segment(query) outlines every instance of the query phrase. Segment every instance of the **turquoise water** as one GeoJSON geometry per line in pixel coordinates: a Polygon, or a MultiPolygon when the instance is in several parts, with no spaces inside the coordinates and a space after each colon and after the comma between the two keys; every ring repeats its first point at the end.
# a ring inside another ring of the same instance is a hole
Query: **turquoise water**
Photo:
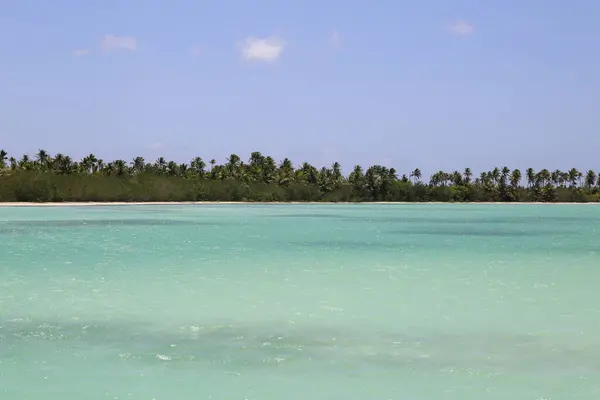
{"type": "Polygon", "coordinates": [[[0,207],[0,400],[47,399],[241,399],[335,399],[568,400],[600,398],[600,207],[573,205],[218,205],[184,206],[0,207]]]}

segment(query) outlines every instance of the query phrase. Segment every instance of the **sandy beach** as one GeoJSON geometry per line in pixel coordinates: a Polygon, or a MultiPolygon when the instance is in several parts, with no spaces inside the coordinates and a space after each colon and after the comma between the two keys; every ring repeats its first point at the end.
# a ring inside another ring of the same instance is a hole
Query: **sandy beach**
{"type": "Polygon", "coordinates": [[[546,202],[244,202],[222,201],[206,201],[202,202],[42,202],[38,203],[32,202],[0,202],[0,207],[61,207],[84,206],[121,206],[152,205],[156,206],[165,205],[243,205],[249,204],[260,205],[276,205],[293,204],[310,205],[343,204],[348,205],[373,204],[406,205],[414,205],[435,204],[440,205],[449,204],[456,205],[460,204],[497,205],[599,205],[600,203],[589,202],[587,203],[563,202],[548,203],[546,202]]]}

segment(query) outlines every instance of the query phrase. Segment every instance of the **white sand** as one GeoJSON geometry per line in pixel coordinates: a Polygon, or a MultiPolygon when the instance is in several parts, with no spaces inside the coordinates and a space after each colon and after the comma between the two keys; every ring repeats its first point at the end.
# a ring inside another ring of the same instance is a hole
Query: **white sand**
{"type": "Polygon", "coordinates": [[[57,207],[80,206],[113,206],[134,205],[205,205],[236,204],[240,205],[249,204],[259,204],[263,205],[274,204],[335,204],[402,204],[406,205],[429,204],[450,204],[457,205],[461,204],[498,205],[549,205],[553,204],[568,205],[596,205],[600,204],[591,202],[587,203],[572,203],[568,202],[556,203],[532,202],[339,202],[335,203],[331,202],[244,202],[222,201],[206,201],[204,202],[45,202],[41,203],[21,202],[0,202],[0,207],[57,207]]]}

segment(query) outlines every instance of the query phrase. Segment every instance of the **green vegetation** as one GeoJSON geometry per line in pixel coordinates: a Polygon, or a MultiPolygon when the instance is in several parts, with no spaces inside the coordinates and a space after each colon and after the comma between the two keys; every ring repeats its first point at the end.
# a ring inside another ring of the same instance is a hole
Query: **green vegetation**
{"type": "Polygon", "coordinates": [[[591,170],[583,173],[574,168],[566,172],[528,169],[523,176],[519,169],[495,168],[474,179],[470,169],[448,173],[439,170],[425,183],[418,168],[406,175],[400,175],[392,168],[376,165],[364,169],[357,165],[347,177],[342,175],[340,164],[336,162],[329,168],[318,169],[305,162],[296,169],[287,157],[278,165],[272,157],[254,151],[246,164],[238,155],[232,154],[224,165],[217,165],[214,159],[209,162],[210,168],[199,156],[187,164],[181,164],[161,158],[149,164],[140,156],[129,162],[118,160],[106,163],[91,154],[78,162],[63,154],[50,155],[41,149],[33,159],[25,155],[18,160],[0,149],[0,202],[70,202],[199,201],[396,201],[419,202],[437,201],[446,202],[509,202],[543,201],[548,202],[600,202],[600,180],[597,173],[591,170]]]}

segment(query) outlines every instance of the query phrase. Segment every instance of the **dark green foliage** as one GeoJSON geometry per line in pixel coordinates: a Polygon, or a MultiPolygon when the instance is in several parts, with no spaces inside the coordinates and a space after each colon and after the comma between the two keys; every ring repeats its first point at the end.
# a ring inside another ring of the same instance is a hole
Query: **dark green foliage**
{"type": "Polygon", "coordinates": [[[34,159],[23,155],[18,161],[0,149],[0,202],[168,202],[172,201],[341,202],[385,201],[412,202],[525,202],[530,201],[553,202],[600,202],[600,180],[595,172],[590,170],[585,175],[574,168],[567,172],[542,170],[538,172],[529,169],[522,176],[521,171],[496,168],[474,179],[470,169],[448,173],[440,171],[433,174],[427,184],[421,180],[421,171],[416,169],[407,175],[400,175],[392,168],[376,165],[365,169],[357,165],[347,178],[342,175],[340,163],[318,169],[306,162],[294,169],[291,160],[285,158],[278,166],[273,158],[255,152],[251,154],[248,163],[244,163],[239,156],[232,154],[224,165],[218,165],[211,159],[209,168],[199,156],[187,164],[180,164],[160,158],[153,163],[147,163],[139,156],[128,163],[122,160],[105,163],[91,154],[77,163],[69,157],[58,153],[53,157],[41,149],[34,159]],[[526,187],[521,186],[522,177],[526,182],[526,187]]]}

